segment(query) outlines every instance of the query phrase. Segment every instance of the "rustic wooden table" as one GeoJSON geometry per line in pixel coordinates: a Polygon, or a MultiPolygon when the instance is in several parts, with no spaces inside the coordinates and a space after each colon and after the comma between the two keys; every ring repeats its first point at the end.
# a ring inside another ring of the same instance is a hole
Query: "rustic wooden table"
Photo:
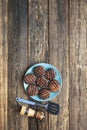
{"type": "Polygon", "coordinates": [[[0,130],[87,130],[87,1],[85,0],[0,0],[0,130]],[[50,63],[58,68],[62,75],[63,81],[63,88],[60,94],[52,101],[59,103],[61,106],[61,113],[57,116],[52,115],[45,112],[46,118],[42,121],[38,121],[33,118],[28,118],[25,116],[20,116],[16,111],[17,107],[17,103],[15,101],[16,96],[22,97],[27,99],[27,95],[24,93],[23,89],[22,78],[24,73],[28,67],[39,62],[45,62],[50,63]]]}

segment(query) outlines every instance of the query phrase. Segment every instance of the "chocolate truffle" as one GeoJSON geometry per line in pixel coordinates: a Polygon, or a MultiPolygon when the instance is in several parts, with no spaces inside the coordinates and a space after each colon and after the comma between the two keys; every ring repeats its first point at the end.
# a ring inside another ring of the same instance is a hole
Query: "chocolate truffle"
{"type": "Polygon", "coordinates": [[[40,90],[38,96],[43,99],[45,99],[49,97],[50,95],[50,93],[48,89],[46,88],[44,88],[40,90]]]}
{"type": "Polygon", "coordinates": [[[36,83],[39,87],[43,88],[48,86],[48,82],[45,78],[41,77],[39,77],[38,79],[37,77],[36,83]]]}
{"type": "Polygon", "coordinates": [[[43,66],[37,66],[36,68],[35,66],[34,72],[37,77],[40,77],[45,75],[45,71],[43,66]]]}
{"type": "Polygon", "coordinates": [[[57,80],[53,79],[54,80],[51,80],[48,86],[49,90],[49,91],[54,92],[58,92],[60,88],[60,85],[57,80]]]}
{"type": "Polygon", "coordinates": [[[51,69],[46,70],[45,75],[45,77],[49,80],[53,80],[51,79],[55,78],[55,74],[54,70],[50,68],[51,69]]]}
{"type": "Polygon", "coordinates": [[[38,87],[35,85],[30,85],[28,88],[28,95],[31,96],[37,95],[39,91],[38,87]]]}
{"type": "Polygon", "coordinates": [[[24,78],[25,83],[29,84],[33,84],[36,80],[36,78],[34,74],[27,74],[24,78]]]}

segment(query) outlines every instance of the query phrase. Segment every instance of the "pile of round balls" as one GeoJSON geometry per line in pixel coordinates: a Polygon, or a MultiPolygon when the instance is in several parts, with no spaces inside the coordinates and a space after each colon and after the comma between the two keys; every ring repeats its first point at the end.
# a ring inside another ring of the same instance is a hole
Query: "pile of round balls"
{"type": "Polygon", "coordinates": [[[33,96],[38,95],[40,98],[45,99],[49,97],[50,96],[50,92],[58,92],[60,88],[60,85],[58,81],[54,79],[56,75],[56,74],[53,69],[50,68],[46,70],[45,69],[43,66],[38,66],[34,68],[33,73],[30,74],[30,73],[25,76],[24,78],[24,82],[29,85],[28,86],[28,87],[27,91],[29,96],[33,96]]]}

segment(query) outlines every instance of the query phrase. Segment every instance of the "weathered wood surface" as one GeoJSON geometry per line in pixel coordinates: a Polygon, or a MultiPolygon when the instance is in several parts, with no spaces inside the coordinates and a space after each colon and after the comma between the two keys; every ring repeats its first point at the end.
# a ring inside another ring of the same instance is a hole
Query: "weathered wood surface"
{"type": "Polygon", "coordinates": [[[69,128],[69,111],[68,107],[69,93],[69,66],[68,61],[69,63],[68,54],[68,21],[68,1],[64,0],[60,1],[62,0],[52,0],[50,1],[49,2],[49,48],[50,48],[49,52],[50,54],[49,59],[50,63],[57,67],[61,73],[62,74],[63,82],[63,87],[60,95],[59,95],[52,101],[59,103],[61,106],[61,113],[56,117],[52,115],[49,116],[49,130],[68,130],[69,128]]]}
{"type": "Polygon", "coordinates": [[[15,102],[16,96],[27,98],[23,90],[23,83],[22,85],[23,74],[27,68],[29,64],[28,63],[28,57],[27,38],[27,0],[9,0],[8,3],[8,130],[19,130],[28,129],[28,118],[23,116],[18,116],[20,115],[16,112],[17,108],[17,103],[15,102]]]}
{"type": "Polygon", "coordinates": [[[25,0],[1,0],[0,3],[0,130],[22,130],[26,129],[27,130],[87,130],[87,1],[85,0],[25,0]],[[59,116],[54,116],[45,112],[46,117],[43,121],[38,121],[33,118],[28,118],[25,116],[20,116],[17,112],[18,105],[15,101],[16,96],[22,97],[28,99],[27,95],[24,93],[23,86],[22,82],[23,76],[28,67],[39,62],[45,62],[50,63],[57,67],[61,73],[63,80],[63,87],[60,94],[53,101],[61,105],[61,110],[59,116]]]}
{"type": "Polygon", "coordinates": [[[8,65],[8,46],[7,33],[8,29],[7,31],[7,19],[8,21],[7,12],[7,7],[8,9],[7,4],[7,0],[3,0],[5,1],[0,1],[0,130],[7,130],[8,125],[7,114],[8,98],[8,83],[7,85],[8,81],[8,67],[7,69],[8,65]]]}
{"type": "Polygon", "coordinates": [[[70,87],[69,91],[70,95],[69,102],[69,115],[70,115],[69,119],[70,123],[69,121],[70,130],[86,130],[87,128],[87,1],[80,0],[82,1],[74,0],[75,1],[70,0],[69,13],[69,50],[69,64],[70,68],[69,75],[69,83],[70,87]]]}
{"type": "MultiPolygon", "coordinates": [[[[30,65],[32,65],[36,63],[43,62],[48,62],[48,51],[49,53],[48,48],[48,1],[46,0],[45,1],[41,0],[37,1],[39,0],[34,1],[36,0],[29,0],[29,17],[28,26],[29,24],[28,33],[29,31],[28,36],[28,43],[29,51],[28,55],[29,59],[28,61],[30,65]]],[[[38,110],[43,110],[45,113],[46,119],[42,121],[37,121],[34,119],[29,119],[29,130],[48,130],[48,114],[44,111],[46,110],[40,109],[38,110]]]]}

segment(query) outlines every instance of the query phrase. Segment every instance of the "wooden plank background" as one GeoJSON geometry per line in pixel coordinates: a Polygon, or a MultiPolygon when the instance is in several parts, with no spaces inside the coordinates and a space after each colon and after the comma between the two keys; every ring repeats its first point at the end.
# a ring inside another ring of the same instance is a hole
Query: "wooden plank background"
{"type": "Polygon", "coordinates": [[[30,130],[87,130],[87,1],[85,0],[1,0],[0,3],[0,130],[25,130],[23,129],[30,130]],[[32,119],[25,116],[20,116],[17,112],[18,105],[15,101],[16,96],[22,97],[28,99],[27,95],[24,93],[22,81],[23,75],[29,66],[39,62],[43,62],[50,63],[58,68],[61,73],[63,80],[63,85],[61,93],[52,101],[59,103],[61,105],[61,109],[60,114],[56,116],[49,114],[44,110],[46,117],[43,121],[38,121],[33,118],[32,119]]]}

